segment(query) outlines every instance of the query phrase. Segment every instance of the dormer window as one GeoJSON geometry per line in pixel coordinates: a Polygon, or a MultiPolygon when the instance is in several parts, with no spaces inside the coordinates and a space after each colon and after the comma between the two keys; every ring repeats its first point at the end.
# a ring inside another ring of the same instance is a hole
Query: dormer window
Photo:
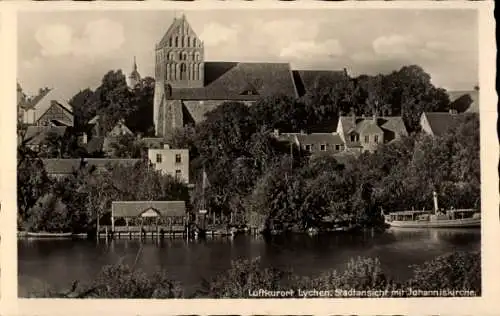
{"type": "Polygon", "coordinates": [[[312,149],[312,145],[308,144],[306,145],[305,146],[305,150],[307,151],[311,151],[312,149]]]}
{"type": "Polygon", "coordinates": [[[351,134],[350,138],[351,142],[356,142],[357,140],[357,135],[355,134],[351,134]]]}
{"type": "Polygon", "coordinates": [[[379,141],[378,135],[375,135],[374,138],[374,142],[376,143],[380,142],[379,141]]]}
{"type": "Polygon", "coordinates": [[[254,95],[258,95],[258,93],[253,89],[246,89],[248,90],[244,90],[241,94],[242,95],[250,95],[248,96],[254,95]]]}

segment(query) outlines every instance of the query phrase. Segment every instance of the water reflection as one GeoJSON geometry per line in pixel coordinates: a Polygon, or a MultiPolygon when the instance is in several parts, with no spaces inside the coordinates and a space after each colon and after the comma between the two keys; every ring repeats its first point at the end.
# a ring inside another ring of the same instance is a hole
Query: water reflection
{"type": "Polygon", "coordinates": [[[330,269],[342,270],[350,258],[361,256],[379,258],[383,269],[390,272],[391,276],[397,279],[407,279],[411,274],[410,265],[419,264],[443,254],[456,250],[480,250],[480,230],[390,229],[381,233],[362,233],[355,235],[317,236],[311,237],[306,235],[280,236],[265,239],[261,237],[239,236],[233,239],[221,238],[193,241],[187,241],[181,238],[174,239],[154,240],[149,239],[142,243],[138,240],[121,239],[98,243],[84,240],[22,240],[18,242],[19,260],[19,287],[21,296],[38,279],[50,284],[56,288],[65,288],[74,280],[92,280],[104,265],[120,263],[131,265],[137,263],[137,267],[149,272],[153,272],[160,268],[167,271],[169,277],[180,282],[188,289],[196,287],[202,278],[209,279],[220,273],[225,273],[234,259],[261,257],[261,261],[264,266],[285,269],[292,269],[295,273],[303,275],[316,275],[330,269]]]}

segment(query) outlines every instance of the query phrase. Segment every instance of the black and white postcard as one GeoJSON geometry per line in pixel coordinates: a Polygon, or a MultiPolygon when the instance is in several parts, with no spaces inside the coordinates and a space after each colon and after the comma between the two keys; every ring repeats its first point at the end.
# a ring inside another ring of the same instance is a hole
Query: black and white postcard
{"type": "Polygon", "coordinates": [[[495,115],[492,76],[482,70],[493,58],[485,52],[492,37],[491,5],[480,3],[400,6],[393,4],[317,6],[313,5],[238,6],[134,5],[64,6],[26,5],[16,11],[17,75],[10,78],[16,82],[16,195],[17,267],[17,295],[31,312],[41,312],[46,303],[57,316],[67,308],[106,310],[122,314],[141,313],[131,299],[140,299],[143,307],[153,303],[184,313],[239,313],[239,304],[250,313],[296,313],[303,308],[305,313],[333,313],[340,308],[352,314],[362,313],[433,313],[475,311],[496,314],[482,305],[496,291],[487,288],[495,276],[487,274],[485,261],[494,255],[485,245],[498,223],[488,224],[497,193],[485,201],[485,184],[496,165],[484,163],[497,149],[485,150],[485,131],[492,133],[495,115]]]}

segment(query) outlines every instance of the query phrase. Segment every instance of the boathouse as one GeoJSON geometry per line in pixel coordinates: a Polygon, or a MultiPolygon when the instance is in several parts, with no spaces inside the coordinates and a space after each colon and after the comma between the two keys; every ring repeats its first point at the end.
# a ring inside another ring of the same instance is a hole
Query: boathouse
{"type": "Polygon", "coordinates": [[[111,213],[111,231],[115,236],[120,237],[120,235],[144,234],[148,233],[160,235],[167,234],[167,235],[184,234],[188,220],[185,201],[113,201],[111,213]]]}

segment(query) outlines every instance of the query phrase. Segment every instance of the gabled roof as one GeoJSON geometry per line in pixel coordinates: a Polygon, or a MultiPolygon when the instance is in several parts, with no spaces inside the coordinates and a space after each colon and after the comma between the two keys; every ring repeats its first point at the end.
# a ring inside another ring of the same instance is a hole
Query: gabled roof
{"type": "Polygon", "coordinates": [[[70,174],[79,169],[81,166],[86,167],[95,167],[99,169],[105,169],[109,165],[113,165],[132,166],[142,160],[138,159],[117,159],[95,158],[87,158],[83,159],[42,159],[46,170],[48,174],[70,174]]]}
{"type": "Polygon", "coordinates": [[[401,136],[407,136],[408,134],[406,127],[402,118],[403,117],[397,116],[393,116],[395,117],[382,117],[378,119],[378,123],[381,127],[382,129],[390,131],[401,136]]]}
{"type": "Polygon", "coordinates": [[[123,121],[121,121],[117,123],[108,134],[111,135],[134,135],[132,131],[127,127],[123,121]]]}
{"type": "Polygon", "coordinates": [[[355,130],[358,134],[378,134],[383,133],[382,129],[378,126],[376,120],[370,118],[368,119],[364,119],[357,123],[355,130]]]}
{"type": "Polygon", "coordinates": [[[176,28],[180,28],[185,30],[185,33],[190,34],[191,37],[195,37],[198,38],[197,34],[196,33],[190,25],[187,20],[185,16],[183,14],[181,18],[174,17],[173,21],[164,35],[160,41],[157,45],[157,47],[162,47],[169,46],[169,40],[172,35],[176,35],[176,28]]]}
{"type": "Polygon", "coordinates": [[[471,91],[464,90],[462,91],[448,91],[449,99],[450,97],[450,102],[452,103],[463,97],[467,95],[469,95],[472,101],[472,102],[466,112],[470,112],[479,113],[480,106],[479,105],[479,91],[475,90],[469,90],[471,91]]]}
{"type": "Polygon", "coordinates": [[[105,137],[99,137],[95,136],[91,138],[85,146],[86,151],[90,154],[102,151],[103,149],[105,137]]]}
{"type": "Polygon", "coordinates": [[[382,130],[387,130],[392,132],[401,136],[407,136],[407,131],[403,121],[401,117],[397,116],[391,116],[376,117],[376,123],[372,117],[365,117],[341,116],[339,119],[340,127],[345,135],[346,135],[353,131],[357,133],[379,133],[384,131],[382,130]]]}
{"type": "Polygon", "coordinates": [[[169,216],[182,217],[186,215],[186,206],[185,201],[112,201],[112,215],[115,217],[138,217],[147,210],[152,209],[157,212],[160,216],[165,217],[169,216]]]}
{"type": "Polygon", "coordinates": [[[336,133],[312,133],[310,134],[296,134],[296,136],[300,144],[304,144],[304,145],[308,144],[313,145],[338,145],[343,144],[343,142],[340,136],[336,133]]]}
{"type": "Polygon", "coordinates": [[[440,136],[444,134],[455,124],[457,119],[464,114],[454,114],[447,112],[425,112],[421,115],[425,116],[434,136],[440,136]]]}
{"type": "Polygon", "coordinates": [[[42,159],[45,169],[48,174],[71,174],[79,169],[81,164],[81,159],[42,159]]]}
{"type": "Polygon", "coordinates": [[[244,100],[253,101],[263,97],[278,95],[283,95],[292,97],[296,97],[297,95],[291,73],[290,65],[287,63],[255,63],[221,62],[205,62],[204,66],[205,86],[201,88],[173,88],[171,99],[192,100],[244,100]],[[254,95],[241,95],[250,87],[258,94],[254,95]]]}
{"type": "Polygon", "coordinates": [[[64,126],[50,127],[52,126],[28,126],[26,132],[24,136],[24,140],[27,145],[38,145],[44,141],[49,134],[54,133],[60,137],[64,136],[68,128],[64,126]]]}
{"type": "Polygon", "coordinates": [[[298,142],[298,140],[296,136],[300,133],[278,133],[280,134],[276,135],[275,136],[278,141],[285,142],[293,142],[293,143],[298,142]]]}
{"type": "Polygon", "coordinates": [[[90,120],[89,120],[88,124],[90,125],[94,124],[98,124],[100,119],[100,117],[101,116],[97,115],[95,116],[90,120]]]}
{"type": "Polygon", "coordinates": [[[62,97],[58,94],[57,90],[53,89],[47,89],[46,92],[39,95],[33,99],[30,103],[30,108],[33,108],[35,112],[35,117],[37,120],[53,105],[53,101],[60,106],[67,112],[72,114],[72,109],[68,102],[62,97]]]}
{"type": "Polygon", "coordinates": [[[165,142],[164,138],[158,137],[144,137],[139,140],[142,142],[149,148],[153,149],[154,148],[159,149],[164,147],[162,146],[166,143],[165,142]]]}
{"type": "Polygon", "coordinates": [[[302,96],[309,91],[313,90],[317,86],[330,86],[339,81],[344,80],[348,77],[347,73],[343,70],[336,70],[332,71],[322,70],[292,70],[293,77],[298,94],[302,96]]]}

